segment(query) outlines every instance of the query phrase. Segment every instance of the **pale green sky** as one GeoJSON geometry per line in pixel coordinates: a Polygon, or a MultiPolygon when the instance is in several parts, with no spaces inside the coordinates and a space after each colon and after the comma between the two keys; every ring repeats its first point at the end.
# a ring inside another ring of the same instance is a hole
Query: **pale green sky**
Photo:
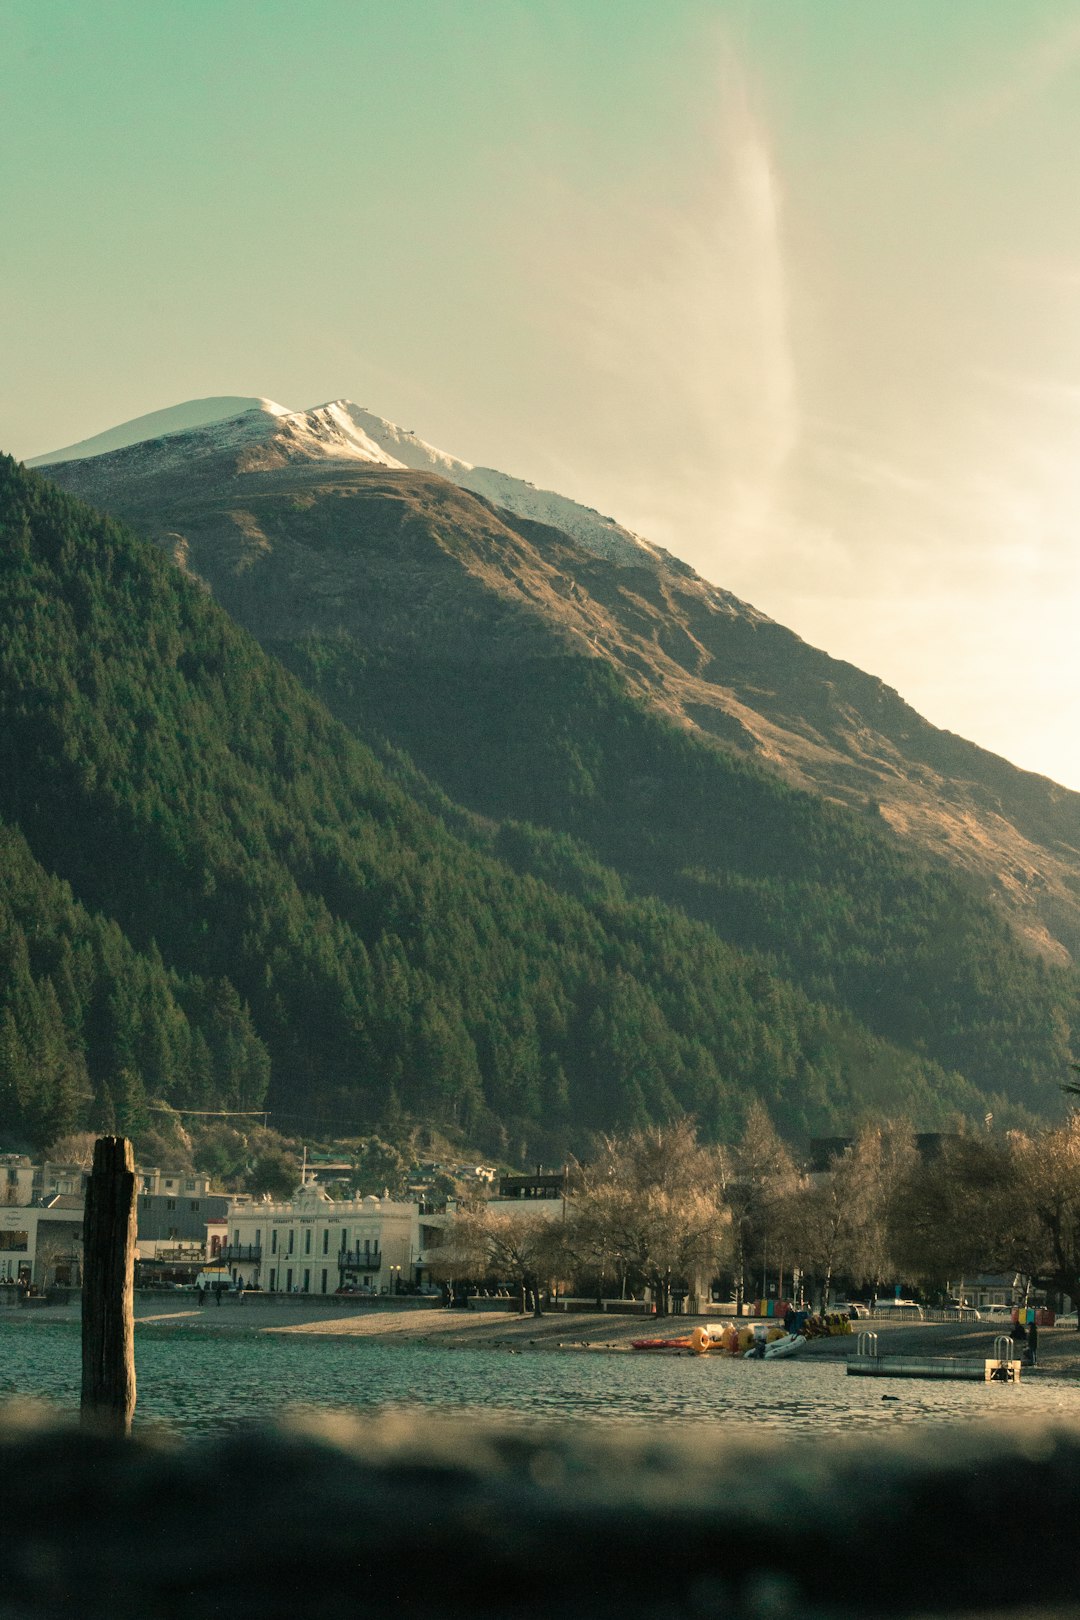
{"type": "Polygon", "coordinates": [[[298,409],[345,395],[463,457],[530,478],[612,513],[819,645],[884,677],[933,721],[1080,789],[1076,631],[1080,604],[1080,11],[1071,0],[648,0],[0,0],[0,447],[28,457],[189,397],[264,394],[298,409]]]}

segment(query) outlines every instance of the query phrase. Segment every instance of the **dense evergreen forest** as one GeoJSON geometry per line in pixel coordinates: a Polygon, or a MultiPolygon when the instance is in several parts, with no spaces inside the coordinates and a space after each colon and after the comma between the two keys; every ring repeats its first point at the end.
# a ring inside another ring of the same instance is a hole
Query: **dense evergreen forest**
{"type": "MultiPolygon", "coordinates": [[[[966,1075],[980,1089],[1032,1108],[1054,1108],[1058,1083],[1067,1070],[1080,978],[1031,954],[964,876],[922,859],[879,833],[871,806],[865,818],[790,787],[752,763],[677,729],[628,695],[610,664],[588,657],[540,658],[494,665],[387,655],[342,634],[279,646],[280,656],[361,736],[387,734],[457,800],[495,819],[531,822],[572,838],[583,852],[619,874],[629,893],[654,896],[705,922],[731,945],[761,954],[777,977],[796,983],[815,1001],[846,1009],[876,1034],[966,1075]]],[[[561,886],[558,869],[536,850],[550,848],[549,841],[503,832],[498,847],[516,865],[561,886]]]]}
{"type": "Polygon", "coordinates": [[[269,1107],[283,1126],[364,1129],[403,1112],[457,1126],[493,1153],[554,1155],[595,1129],[632,1126],[692,1111],[706,1136],[730,1136],[756,1095],[788,1135],[846,1130],[867,1112],[907,1112],[923,1129],[1011,1102],[1036,1108],[1065,1060],[1075,983],[1025,956],[960,883],[894,858],[856,822],[700,749],[641,710],[598,665],[568,659],[546,689],[540,670],[466,705],[444,671],[445,704],[405,724],[415,692],[404,668],[374,667],[352,648],[307,647],[304,674],[372,740],[390,732],[488,820],[459,809],[403,755],[366,745],[151,546],[5,458],[0,464],[0,838],[6,879],[0,901],[0,1134],[35,1145],[82,1123],[135,1128],[152,1098],[184,1106],[269,1107]],[[482,787],[467,758],[491,727],[508,740],[504,768],[482,787]],[[863,1023],[851,1011],[858,982],[895,1005],[863,1023]],[[650,761],[677,763],[677,786],[635,775],[645,737],[650,761]],[[645,793],[655,840],[642,842],[621,807],[645,793]],[[763,827],[787,865],[761,855],[763,827]]]}

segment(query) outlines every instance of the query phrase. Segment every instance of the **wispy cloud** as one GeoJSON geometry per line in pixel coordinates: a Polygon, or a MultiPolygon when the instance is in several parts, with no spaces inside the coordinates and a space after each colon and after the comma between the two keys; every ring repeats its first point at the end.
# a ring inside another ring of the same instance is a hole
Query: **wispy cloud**
{"type": "Polygon", "coordinates": [[[765,130],[754,113],[741,68],[725,50],[708,121],[672,182],[670,168],[631,200],[614,198],[575,221],[562,271],[567,285],[564,304],[586,384],[595,396],[591,430],[619,483],[619,515],[641,527],[655,521],[648,508],[668,501],[673,478],[697,501],[697,522],[728,538],[761,525],[774,505],[782,472],[799,439],[798,384],[790,330],[788,273],[784,250],[781,189],[765,130]],[[651,501],[657,466],[662,466],[666,494],[651,501]]]}

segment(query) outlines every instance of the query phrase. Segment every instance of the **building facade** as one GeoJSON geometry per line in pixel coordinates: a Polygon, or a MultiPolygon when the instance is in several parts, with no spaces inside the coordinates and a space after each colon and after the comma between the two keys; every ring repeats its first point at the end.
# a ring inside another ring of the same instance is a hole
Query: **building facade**
{"type": "Polygon", "coordinates": [[[236,1204],[229,1211],[227,1240],[219,1253],[233,1280],[275,1292],[329,1295],[341,1289],[392,1295],[426,1281],[429,1250],[438,1242],[444,1217],[427,1211],[423,1205],[370,1195],[360,1200],[334,1202],[317,1184],[307,1184],[290,1201],[236,1204]]]}
{"type": "Polygon", "coordinates": [[[75,1195],[57,1195],[50,1205],[0,1206],[0,1286],[44,1289],[55,1286],[80,1286],[82,1278],[83,1215],[81,1198],[75,1195]]]}

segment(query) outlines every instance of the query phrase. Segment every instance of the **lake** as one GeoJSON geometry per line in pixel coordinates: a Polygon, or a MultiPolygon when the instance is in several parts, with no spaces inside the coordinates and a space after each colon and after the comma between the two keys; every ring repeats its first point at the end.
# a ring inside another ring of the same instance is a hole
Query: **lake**
{"type": "MultiPolygon", "coordinates": [[[[137,1425],[153,1423],[184,1433],[211,1433],[269,1419],[295,1406],[365,1410],[422,1406],[446,1410],[474,1409],[520,1419],[576,1419],[641,1423],[664,1421],[764,1426],[794,1434],[879,1430],[926,1421],[955,1422],[987,1417],[1075,1416],[1080,1382],[1033,1378],[1019,1385],[848,1378],[840,1361],[814,1358],[750,1363],[721,1358],[669,1357],[598,1351],[519,1351],[381,1343],[373,1339],[250,1331],[199,1334],[169,1326],[141,1325],[136,1336],[138,1390],[137,1425]]],[[[80,1324],[6,1311],[0,1318],[0,1398],[35,1396],[75,1413],[80,1397],[80,1324]]]]}

